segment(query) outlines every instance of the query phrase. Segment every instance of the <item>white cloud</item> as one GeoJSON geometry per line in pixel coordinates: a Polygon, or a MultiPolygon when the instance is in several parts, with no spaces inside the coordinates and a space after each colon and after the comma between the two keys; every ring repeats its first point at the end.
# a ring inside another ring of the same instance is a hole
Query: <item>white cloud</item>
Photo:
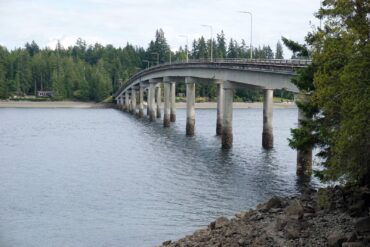
{"type": "Polygon", "coordinates": [[[193,39],[201,36],[210,37],[209,30],[201,26],[201,24],[209,24],[213,26],[215,36],[223,29],[228,39],[231,37],[238,40],[245,39],[249,44],[250,32],[250,23],[249,16],[238,13],[237,10],[247,10],[253,12],[253,41],[254,45],[268,44],[274,48],[277,41],[283,36],[287,36],[302,42],[305,35],[310,29],[310,21],[316,23],[313,13],[318,9],[320,3],[310,0],[281,0],[277,1],[261,0],[250,1],[240,0],[186,0],[80,0],[70,1],[42,0],[26,1],[22,0],[10,1],[0,0],[0,28],[2,32],[0,42],[5,44],[10,49],[21,46],[30,41],[34,40],[42,47],[55,45],[58,39],[66,46],[74,44],[78,36],[84,39],[89,43],[100,42],[104,44],[110,43],[116,46],[123,46],[128,42],[137,45],[146,47],[154,35],[156,29],[162,27],[169,43],[174,49],[185,45],[186,41],[178,35],[188,35],[190,46],[193,39]]]}

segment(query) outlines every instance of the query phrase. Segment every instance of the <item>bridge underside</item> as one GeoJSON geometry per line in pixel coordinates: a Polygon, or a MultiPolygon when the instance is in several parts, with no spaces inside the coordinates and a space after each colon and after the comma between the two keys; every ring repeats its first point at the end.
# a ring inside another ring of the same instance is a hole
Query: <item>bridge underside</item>
{"type": "MultiPolygon", "coordinates": [[[[163,127],[170,127],[170,122],[176,121],[176,107],[175,103],[176,93],[176,83],[183,82],[186,84],[186,100],[187,104],[186,135],[193,136],[195,132],[195,88],[197,83],[214,83],[218,85],[217,117],[216,128],[216,134],[221,135],[223,148],[228,149],[232,148],[233,136],[232,128],[233,96],[235,89],[259,89],[263,90],[264,101],[263,102],[263,118],[262,145],[265,149],[269,149],[273,148],[273,126],[272,122],[273,110],[273,89],[284,89],[298,94],[298,89],[289,81],[294,74],[293,70],[274,68],[243,69],[237,68],[217,66],[197,66],[195,67],[187,66],[175,68],[157,68],[142,72],[130,79],[114,96],[120,108],[142,117],[146,104],[148,118],[152,121],[156,121],[157,118],[161,118],[161,113],[162,97],[164,101],[163,127]],[[139,91],[139,97],[135,96],[139,91]],[[144,94],[146,91],[146,103],[144,94]],[[162,96],[162,87],[164,92],[162,96]]],[[[304,150],[297,153],[297,174],[301,175],[303,174],[307,175],[311,174],[311,154],[310,150],[304,150]]],[[[300,115],[301,120],[303,115],[300,115]]]]}

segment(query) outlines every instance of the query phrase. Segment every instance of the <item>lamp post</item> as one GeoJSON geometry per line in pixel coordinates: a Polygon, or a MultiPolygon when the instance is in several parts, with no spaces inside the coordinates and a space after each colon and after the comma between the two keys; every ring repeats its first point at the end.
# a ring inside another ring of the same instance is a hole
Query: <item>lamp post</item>
{"type": "Polygon", "coordinates": [[[213,61],[213,27],[210,25],[200,25],[204,27],[209,27],[211,32],[211,61],[213,61]]]}
{"type": "Polygon", "coordinates": [[[159,53],[157,52],[153,52],[150,54],[156,54],[157,56],[157,65],[159,65],[159,53]]]}
{"type": "Polygon", "coordinates": [[[187,64],[189,59],[188,58],[188,48],[189,50],[188,43],[188,36],[186,35],[179,35],[179,37],[187,38],[186,39],[186,60],[187,64]]]}
{"type": "Polygon", "coordinates": [[[251,23],[250,28],[250,59],[252,59],[252,51],[253,47],[252,42],[252,24],[253,22],[252,13],[248,11],[238,11],[241,13],[245,14],[249,14],[250,16],[251,23]]]}

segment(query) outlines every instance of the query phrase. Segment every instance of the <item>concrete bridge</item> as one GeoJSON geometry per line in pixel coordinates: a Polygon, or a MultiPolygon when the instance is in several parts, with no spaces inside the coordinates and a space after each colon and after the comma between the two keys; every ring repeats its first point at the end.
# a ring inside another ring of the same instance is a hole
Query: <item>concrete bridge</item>
{"type": "MultiPolygon", "coordinates": [[[[297,87],[289,81],[295,74],[297,69],[306,67],[310,62],[309,60],[278,60],[240,59],[213,59],[213,61],[207,60],[191,60],[187,62],[162,64],[145,69],[132,76],[113,96],[120,109],[128,111],[140,117],[144,117],[144,106],[146,105],[147,115],[152,122],[161,117],[162,83],[164,90],[164,106],[163,123],[164,127],[170,127],[170,122],[176,122],[176,109],[175,102],[176,82],[186,82],[186,101],[187,105],[186,136],[193,136],[195,128],[195,87],[197,83],[217,83],[218,89],[216,133],[222,137],[222,148],[227,149],[232,148],[233,138],[232,130],[233,94],[235,89],[263,89],[263,117],[262,146],[267,149],[273,148],[273,129],[272,125],[273,115],[273,89],[283,89],[299,94],[297,87]]],[[[297,174],[311,174],[312,154],[311,150],[298,151],[297,158],[297,174]]],[[[304,119],[303,114],[299,111],[299,119],[304,119]]]]}

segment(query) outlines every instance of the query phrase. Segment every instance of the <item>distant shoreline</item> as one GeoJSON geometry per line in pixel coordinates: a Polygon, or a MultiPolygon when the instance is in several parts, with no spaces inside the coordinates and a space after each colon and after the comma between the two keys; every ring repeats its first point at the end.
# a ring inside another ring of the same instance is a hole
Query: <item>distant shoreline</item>
{"type": "MultiPolygon", "coordinates": [[[[88,102],[68,101],[42,101],[38,102],[32,101],[0,101],[0,108],[76,108],[87,109],[91,108],[95,109],[100,108],[108,108],[116,106],[111,104],[88,102]]],[[[246,109],[250,108],[254,109],[263,108],[263,103],[261,102],[248,103],[244,102],[233,102],[233,108],[238,109],[246,109]]],[[[203,103],[196,103],[195,106],[196,109],[213,109],[217,108],[217,102],[205,102],[203,103]]],[[[295,102],[283,102],[281,103],[274,103],[274,108],[296,108],[295,102]]],[[[180,109],[186,109],[186,103],[182,102],[176,103],[176,107],[180,109]]]]}
{"type": "Polygon", "coordinates": [[[66,101],[65,101],[0,101],[0,108],[82,108],[86,109],[91,108],[107,108],[111,106],[108,104],[89,102],[66,101]]]}

